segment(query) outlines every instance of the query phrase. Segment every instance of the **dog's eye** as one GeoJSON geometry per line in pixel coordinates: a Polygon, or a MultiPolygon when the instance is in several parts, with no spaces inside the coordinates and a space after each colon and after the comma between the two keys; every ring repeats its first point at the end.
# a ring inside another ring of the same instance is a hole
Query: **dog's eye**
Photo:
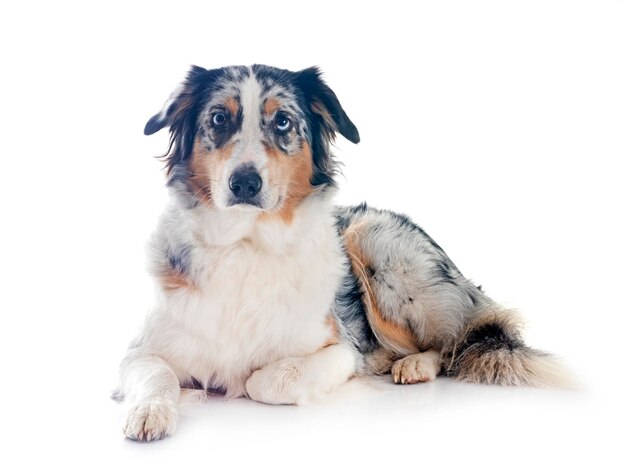
{"type": "Polygon", "coordinates": [[[224,112],[216,112],[212,117],[212,123],[214,127],[224,127],[227,123],[227,118],[224,112]]]}
{"type": "Polygon", "coordinates": [[[289,131],[292,125],[292,123],[289,117],[283,114],[278,114],[274,120],[274,126],[277,132],[281,133],[285,133],[289,131]]]}

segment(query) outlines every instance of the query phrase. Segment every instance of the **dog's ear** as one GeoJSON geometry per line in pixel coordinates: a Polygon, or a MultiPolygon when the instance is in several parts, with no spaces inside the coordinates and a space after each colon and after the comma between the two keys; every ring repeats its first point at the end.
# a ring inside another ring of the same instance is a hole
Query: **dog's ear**
{"type": "Polygon", "coordinates": [[[321,71],[316,67],[311,67],[296,73],[296,82],[298,86],[303,92],[309,107],[309,111],[319,117],[326,133],[332,137],[338,132],[347,139],[354,143],[358,143],[360,139],[358,130],[344,111],[336,95],[324,81],[321,76],[321,71]]]}
{"type": "Polygon", "coordinates": [[[158,113],[154,115],[149,119],[144,128],[144,135],[151,135],[157,132],[163,128],[171,124],[173,112],[178,106],[177,101],[183,89],[183,85],[181,83],[173,92],[163,106],[162,110],[158,113]]]}
{"type": "Polygon", "coordinates": [[[160,112],[151,117],[146,124],[144,130],[144,135],[152,135],[166,126],[171,127],[177,119],[183,117],[185,113],[193,108],[197,103],[201,94],[199,92],[202,84],[205,83],[210,76],[210,71],[198,66],[193,65],[187,74],[185,79],[172,93],[160,112]]]}
{"type": "Polygon", "coordinates": [[[167,174],[171,175],[175,167],[188,159],[192,152],[197,129],[197,121],[199,112],[217,78],[221,72],[220,69],[214,70],[209,70],[196,66],[192,66],[183,82],[172,94],[159,113],[153,116],[146,124],[143,132],[148,136],[168,126],[170,130],[170,143],[167,153],[162,156],[166,163],[167,174]]]}

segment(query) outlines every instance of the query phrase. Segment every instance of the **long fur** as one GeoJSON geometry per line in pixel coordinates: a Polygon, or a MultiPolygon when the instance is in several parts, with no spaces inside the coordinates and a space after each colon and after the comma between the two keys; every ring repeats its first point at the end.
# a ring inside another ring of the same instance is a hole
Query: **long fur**
{"type": "Polygon", "coordinates": [[[551,357],[524,346],[514,315],[496,304],[463,275],[438,244],[406,216],[361,205],[353,207],[334,207],[336,163],[329,148],[337,133],[357,144],[360,134],[316,67],[296,72],[258,65],[207,70],[194,66],[163,107],[145,126],[146,135],[170,127],[170,147],[164,156],[171,198],[150,244],[150,269],[159,291],[156,302],[121,365],[119,397],[129,405],[123,432],[128,438],[151,441],[175,432],[181,388],[190,388],[277,404],[301,404],[326,394],[356,374],[391,374],[395,383],[423,383],[443,373],[466,381],[513,385],[551,385],[557,381],[551,357]]]}
{"type": "Polygon", "coordinates": [[[571,383],[562,366],[553,355],[526,346],[522,340],[520,322],[515,312],[492,305],[477,312],[476,317],[466,327],[465,331],[450,350],[445,351],[443,359],[445,373],[467,382],[505,385],[545,387],[570,387],[571,383]]]}

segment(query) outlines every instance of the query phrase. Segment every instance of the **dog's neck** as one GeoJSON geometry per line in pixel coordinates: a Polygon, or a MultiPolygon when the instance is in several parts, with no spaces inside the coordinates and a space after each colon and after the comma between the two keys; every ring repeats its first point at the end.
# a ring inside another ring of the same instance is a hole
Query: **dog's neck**
{"type": "Polygon", "coordinates": [[[199,205],[192,208],[184,208],[185,218],[198,244],[208,248],[235,246],[239,243],[250,243],[265,251],[286,254],[296,248],[301,250],[305,246],[326,241],[329,236],[337,236],[334,227],[333,208],[332,201],[335,190],[327,187],[312,194],[302,201],[288,220],[277,214],[268,214],[249,208],[233,208],[225,210],[199,205]]]}

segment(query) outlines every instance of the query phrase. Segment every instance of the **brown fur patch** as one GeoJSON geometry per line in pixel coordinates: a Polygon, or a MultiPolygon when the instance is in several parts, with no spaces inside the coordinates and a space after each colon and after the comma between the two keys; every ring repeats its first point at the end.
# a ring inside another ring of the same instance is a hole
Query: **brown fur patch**
{"type": "Polygon", "coordinates": [[[233,118],[238,115],[239,108],[239,104],[236,99],[232,97],[228,97],[224,102],[224,105],[228,110],[233,118]]]}
{"type": "Polygon", "coordinates": [[[335,129],[336,125],[330,114],[324,105],[314,101],[311,105],[311,110],[322,118],[329,127],[335,129]]]}
{"type": "Polygon", "coordinates": [[[287,193],[280,209],[275,212],[265,212],[260,215],[259,220],[272,220],[279,219],[286,223],[291,223],[296,209],[301,202],[314,191],[310,181],[313,173],[313,162],[310,148],[307,143],[303,143],[301,151],[297,154],[287,155],[276,148],[268,144],[264,144],[268,156],[269,184],[288,185],[287,193]]]}
{"type": "Polygon", "coordinates": [[[164,269],[159,275],[160,284],[165,291],[170,292],[182,289],[193,290],[197,289],[195,285],[188,276],[174,269],[164,269]]]}
{"type": "Polygon", "coordinates": [[[345,246],[351,261],[354,272],[361,284],[368,320],[377,337],[386,345],[399,352],[406,353],[414,353],[419,352],[416,339],[409,329],[383,316],[378,305],[376,298],[369,281],[370,273],[370,261],[361,248],[359,241],[359,232],[364,228],[365,222],[355,222],[344,231],[345,246]]]}
{"type": "Polygon", "coordinates": [[[263,109],[266,116],[269,116],[273,114],[280,106],[280,102],[277,98],[271,97],[265,100],[263,105],[263,109]]]}
{"type": "Polygon", "coordinates": [[[228,145],[210,153],[199,140],[198,136],[195,141],[191,158],[189,162],[189,185],[195,196],[207,207],[212,207],[213,203],[211,191],[211,185],[212,181],[216,180],[220,174],[223,166],[230,156],[232,149],[232,145],[228,145]]]}
{"type": "Polygon", "coordinates": [[[339,332],[337,322],[335,316],[331,314],[326,317],[325,323],[331,332],[331,336],[327,339],[322,348],[323,348],[340,343],[339,336],[339,332]]]}
{"type": "Polygon", "coordinates": [[[173,110],[172,121],[182,118],[188,113],[195,104],[196,100],[192,94],[183,90],[176,100],[176,105],[173,110]]]}

